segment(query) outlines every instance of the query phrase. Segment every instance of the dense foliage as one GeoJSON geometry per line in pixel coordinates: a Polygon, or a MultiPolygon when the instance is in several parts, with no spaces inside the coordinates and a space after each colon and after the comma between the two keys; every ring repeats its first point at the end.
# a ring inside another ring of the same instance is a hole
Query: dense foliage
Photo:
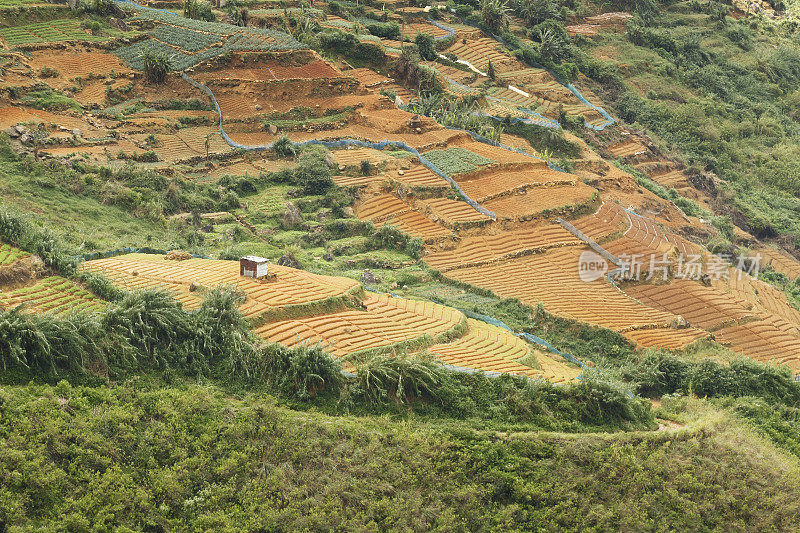
{"type": "Polygon", "coordinates": [[[202,385],[166,386],[140,379],[109,386],[31,385],[0,389],[0,520],[4,527],[39,528],[163,530],[184,529],[216,530],[393,529],[563,530],[574,531],[593,529],[646,530],[656,523],[682,530],[746,529],[787,531],[799,520],[797,470],[781,454],[760,449],[762,443],[729,419],[701,418],[702,430],[614,435],[500,434],[462,426],[391,421],[384,418],[331,417],[312,412],[299,413],[275,406],[275,400],[260,395],[234,399],[221,390],[202,385]]]}

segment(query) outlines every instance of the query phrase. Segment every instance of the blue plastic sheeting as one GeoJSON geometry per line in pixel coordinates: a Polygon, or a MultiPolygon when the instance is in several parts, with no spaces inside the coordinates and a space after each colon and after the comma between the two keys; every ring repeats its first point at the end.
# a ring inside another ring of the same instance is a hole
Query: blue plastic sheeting
{"type": "Polygon", "coordinates": [[[443,36],[435,37],[436,40],[442,40],[446,39],[455,35],[455,30],[452,28],[443,24],[437,22],[429,18],[428,17],[427,21],[438,28],[448,32],[448,34],[443,36]]]}
{"type": "MultiPolygon", "coordinates": [[[[512,123],[516,123],[520,122],[525,123],[530,123],[553,129],[558,129],[562,127],[559,122],[549,119],[540,114],[528,109],[518,108],[521,111],[531,116],[533,118],[515,118],[511,119],[512,123]]],[[[503,103],[501,99],[489,96],[485,96],[487,100],[503,103]]],[[[483,115],[497,120],[505,120],[505,118],[486,114],[483,115]]]]}
{"type": "MultiPolygon", "coordinates": [[[[462,190],[458,183],[422,155],[419,151],[403,142],[384,140],[378,143],[374,143],[353,139],[343,139],[335,141],[322,141],[314,139],[293,144],[297,146],[314,145],[321,145],[329,148],[351,146],[359,146],[382,150],[386,148],[408,151],[418,157],[421,163],[433,172],[447,181],[472,208],[490,218],[495,219],[496,215],[473,200],[462,190]]],[[[244,145],[232,140],[224,130],[221,109],[212,91],[206,86],[194,80],[185,73],[181,73],[182,78],[193,86],[206,94],[212,101],[219,115],[219,128],[222,138],[232,147],[249,151],[271,150],[275,142],[263,145],[244,145]]]]}
{"type": "Polygon", "coordinates": [[[606,120],[606,122],[598,126],[596,126],[585,123],[585,126],[596,131],[602,131],[606,127],[615,123],[615,120],[602,108],[590,103],[576,88],[569,83],[566,83],[565,86],[583,103],[603,116],[606,120]]]}
{"type": "Polygon", "coordinates": [[[560,351],[551,344],[537,336],[523,332],[519,333],[514,332],[510,327],[503,322],[495,318],[485,315],[466,310],[458,309],[470,318],[482,321],[492,325],[500,327],[516,335],[536,344],[546,347],[550,351],[559,355],[582,368],[587,366],[578,359],[570,354],[560,351]]]}

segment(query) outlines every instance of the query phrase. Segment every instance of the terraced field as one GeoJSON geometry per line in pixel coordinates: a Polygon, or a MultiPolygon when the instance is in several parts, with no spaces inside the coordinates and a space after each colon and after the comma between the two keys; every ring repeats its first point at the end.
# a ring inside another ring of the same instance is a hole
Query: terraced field
{"type": "Polygon", "coordinates": [[[522,221],[531,219],[546,213],[570,212],[577,209],[588,207],[597,197],[597,189],[580,182],[573,185],[560,185],[531,188],[518,193],[507,195],[482,203],[484,207],[494,212],[498,219],[522,221]]]}
{"type": "Polygon", "coordinates": [[[746,308],[757,312],[766,318],[778,317],[785,320],[790,330],[797,331],[800,326],[800,311],[791,306],[785,294],[773,286],[735,269],[731,268],[726,277],[712,280],[712,286],[716,289],[729,295],[746,308]]]}
{"type": "Polygon", "coordinates": [[[43,22],[0,29],[0,35],[9,47],[16,47],[31,44],[70,41],[96,42],[109,40],[109,36],[99,35],[94,35],[88,30],[81,27],[81,21],[73,19],[62,19],[47,22],[43,22]]]}
{"type": "Polygon", "coordinates": [[[800,333],[797,328],[796,313],[775,290],[766,289],[763,301],[758,298],[757,288],[747,286],[754,282],[763,289],[760,282],[731,281],[734,290],[726,293],[721,290],[724,282],[716,282],[717,287],[709,287],[697,282],[685,280],[675,280],[665,285],[636,284],[624,287],[624,291],[647,305],[683,316],[690,324],[712,332],[718,341],[741,353],[759,360],[785,364],[795,369],[800,369],[800,333]]]}
{"type": "Polygon", "coordinates": [[[466,334],[450,342],[431,346],[426,351],[445,364],[491,372],[503,372],[523,375],[533,378],[541,378],[558,383],[562,383],[575,380],[580,373],[580,369],[558,360],[547,354],[533,349],[527,342],[502,328],[473,319],[466,319],[470,329],[466,334]],[[534,369],[517,362],[530,354],[535,355],[541,369],[534,369]]]}
{"type": "Polygon", "coordinates": [[[90,271],[102,273],[117,284],[129,290],[148,288],[161,288],[171,293],[188,309],[197,309],[202,301],[202,291],[193,287],[213,288],[219,285],[232,285],[243,291],[248,297],[241,307],[242,312],[247,318],[257,319],[265,313],[302,304],[308,304],[329,298],[346,296],[360,290],[360,283],[350,279],[312,274],[308,272],[270,264],[270,272],[277,275],[273,281],[262,282],[239,276],[239,261],[196,259],[180,261],[169,261],[158,255],[138,254],[128,254],[109,258],[87,261],[83,266],[90,271]]]}
{"type": "Polygon", "coordinates": [[[456,147],[452,148],[431,150],[422,155],[440,170],[449,176],[461,173],[476,171],[480,166],[488,165],[494,162],[492,159],[484,157],[474,152],[462,147],[456,147]]]}
{"type": "Polygon", "coordinates": [[[459,185],[469,197],[481,203],[513,193],[523,192],[529,189],[536,187],[566,185],[574,185],[580,180],[577,176],[549,169],[545,164],[540,167],[523,170],[508,170],[492,168],[471,179],[463,180],[458,180],[459,185]]]}
{"type": "Polygon", "coordinates": [[[628,258],[633,261],[633,256],[637,256],[649,267],[649,258],[652,253],[661,258],[665,254],[674,259],[681,255],[686,262],[694,256],[709,256],[700,247],[673,233],[666,231],[649,218],[628,212],[615,202],[604,202],[596,212],[574,221],[573,225],[589,237],[602,244],[604,248],[615,256],[628,258]]]}
{"type": "Polygon", "coordinates": [[[462,228],[483,224],[489,222],[491,218],[475,209],[475,208],[463,201],[444,198],[435,198],[419,202],[423,205],[426,215],[433,220],[439,222],[445,226],[451,228],[461,227],[462,228]]]}
{"type": "Polygon", "coordinates": [[[694,281],[678,279],[666,284],[638,284],[626,285],[623,289],[626,293],[647,305],[682,316],[690,325],[713,331],[731,322],[742,321],[754,315],[730,296],[694,281]]]}
{"type": "Polygon", "coordinates": [[[436,270],[447,271],[456,268],[486,264],[500,260],[533,253],[541,253],[548,249],[566,246],[583,246],[583,243],[559,225],[550,224],[531,228],[525,228],[504,232],[497,234],[463,238],[455,249],[429,252],[425,258],[426,263],[436,270]]]}
{"type": "Polygon", "coordinates": [[[1,243],[0,246],[0,267],[3,267],[11,265],[20,259],[28,256],[29,254],[15,247],[5,243],[1,243]]]}
{"type": "Polygon", "coordinates": [[[78,311],[85,311],[90,312],[102,310],[105,306],[104,301],[82,287],[67,279],[59,276],[52,276],[38,280],[34,285],[7,291],[0,291],[0,308],[7,310],[23,305],[26,312],[59,314],[78,311]]]}
{"type": "Polygon", "coordinates": [[[476,286],[489,289],[501,297],[517,298],[529,305],[534,306],[541,302],[549,312],[568,318],[602,326],[622,332],[634,329],[649,327],[669,328],[678,323],[678,317],[670,312],[658,310],[638,302],[622,293],[603,280],[586,283],[579,278],[578,272],[579,256],[586,248],[571,246],[549,250],[544,253],[525,256],[474,267],[457,268],[447,272],[447,277],[476,286]]]}
{"type": "Polygon", "coordinates": [[[445,52],[455,54],[459,59],[467,61],[475,67],[485,73],[490,60],[497,71],[504,72],[515,69],[520,63],[515,59],[499,49],[499,44],[493,39],[486,37],[480,37],[482,38],[470,39],[464,44],[459,38],[445,52]]]}
{"type": "Polygon", "coordinates": [[[363,161],[367,161],[373,165],[377,165],[393,159],[392,156],[382,151],[371,148],[353,148],[351,149],[338,150],[333,152],[334,159],[337,164],[343,166],[360,166],[363,161]]]}
{"type": "Polygon", "coordinates": [[[286,65],[273,61],[266,61],[259,63],[258,67],[247,67],[220,69],[214,71],[214,78],[220,80],[265,81],[298,80],[310,80],[341,77],[342,73],[336,68],[322,59],[315,59],[304,64],[298,65],[286,65]]]}
{"type": "Polygon", "coordinates": [[[155,10],[142,10],[129,20],[133,23],[140,21],[155,28],[149,31],[149,38],[120,48],[114,52],[128,65],[138,70],[143,68],[142,55],[146,48],[167,54],[170,58],[172,68],[177,71],[182,71],[228,52],[263,52],[293,50],[306,48],[287,33],[272,30],[250,27],[241,28],[227,24],[188,19],[165,11],[155,10]]]}
{"type": "Polygon", "coordinates": [[[430,188],[441,188],[445,189],[451,187],[448,182],[423,165],[418,165],[408,170],[397,171],[392,172],[389,177],[394,180],[404,184],[409,187],[430,188]]]}
{"type": "Polygon", "coordinates": [[[376,224],[382,224],[387,222],[396,226],[414,236],[421,238],[426,241],[431,241],[449,236],[452,231],[427,218],[396,197],[389,194],[380,194],[365,199],[358,205],[356,213],[361,220],[368,220],[376,224]]]}
{"type": "Polygon", "coordinates": [[[609,151],[615,156],[623,159],[627,157],[635,156],[646,153],[649,151],[647,147],[637,141],[625,141],[608,147],[609,151]]]}
{"type": "Polygon", "coordinates": [[[760,264],[760,268],[769,267],[776,271],[784,274],[793,280],[797,279],[800,275],[800,262],[785,253],[766,246],[754,248],[751,255],[761,254],[760,264]]]}
{"type": "Polygon", "coordinates": [[[363,302],[367,310],[351,310],[299,319],[272,322],[262,326],[255,331],[266,340],[292,346],[304,343],[321,343],[333,356],[342,357],[364,350],[397,347],[402,344],[415,341],[422,342],[424,338],[435,337],[460,325],[466,318],[457,310],[429,302],[396,298],[386,295],[369,295],[363,302]]]}

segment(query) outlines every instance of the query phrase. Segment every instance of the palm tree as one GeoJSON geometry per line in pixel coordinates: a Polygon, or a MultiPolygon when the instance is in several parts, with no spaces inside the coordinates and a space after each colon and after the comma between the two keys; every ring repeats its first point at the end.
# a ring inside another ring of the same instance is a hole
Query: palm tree
{"type": "Polygon", "coordinates": [[[532,25],[539,24],[549,19],[555,19],[559,18],[559,12],[558,7],[553,0],[520,0],[518,4],[518,14],[527,22],[532,25]]]}
{"type": "Polygon", "coordinates": [[[561,58],[564,50],[564,44],[560,35],[550,27],[543,30],[539,30],[538,35],[540,43],[539,46],[539,51],[541,56],[552,60],[557,60],[561,58]]]}
{"type": "Polygon", "coordinates": [[[505,0],[482,0],[481,9],[481,17],[482,23],[494,32],[497,32],[508,23],[509,13],[509,9],[505,0]]]}

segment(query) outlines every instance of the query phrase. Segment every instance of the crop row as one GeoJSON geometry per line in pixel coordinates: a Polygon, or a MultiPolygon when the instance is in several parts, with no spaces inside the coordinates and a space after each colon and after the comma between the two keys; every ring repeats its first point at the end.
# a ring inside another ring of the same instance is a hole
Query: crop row
{"type": "Polygon", "coordinates": [[[576,208],[590,204],[597,195],[596,189],[581,182],[574,185],[563,185],[532,188],[522,192],[504,196],[484,203],[484,207],[494,212],[498,218],[510,220],[525,220],[549,212],[576,208]]]}
{"type": "Polygon", "coordinates": [[[236,51],[280,51],[301,49],[305,47],[288,34],[273,30],[250,27],[240,27],[227,24],[198,21],[159,11],[148,11],[134,17],[134,20],[143,20],[161,23],[148,33],[154,38],[135,43],[117,50],[116,54],[129,65],[139,70],[143,69],[143,53],[148,50],[164,53],[170,58],[171,66],[174,70],[181,71],[205,61],[226,53],[236,51]]]}
{"type": "Polygon", "coordinates": [[[23,304],[27,311],[41,313],[48,312],[56,314],[77,311],[96,311],[101,309],[105,306],[105,302],[73,282],[65,278],[57,276],[52,276],[40,280],[34,285],[10,291],[0,292],[0,308],[8,310],[23,304]]]}
{"type": "Polygon", "coordinates": [[[489,263],[497,260],[558,247],[581,245],[580,241],[561,226],[557,224],[549,224],[544,226],[505,231],[494,235],[485,235],[463,238],[455,249],[429,252],[426,256],[426,263],[435,269],[443,271],[458,267],[489,263]]]}
{"type": "Polygon", "coordinates": [[[570,246],[551,250],[542,253],[476,267],[461,268],[448,271],[447,276],[453,279],[491,290],[499,296],[517,298],[529,305],[534,306],[541,302],[548,311],[558,315],[621,331],[637,327],[664,326],[676,322],[677,317],[671,313],[653,309],[624,295],[602,279],[587,283],[579,278],[579,255],[587,248],[570,246]]]}
{"type": "Polygon", "coordinates": [[[424,153],[424,157],[426,158],[443,172],[449,175],[474,171],[480,166],[487,165],[493,163],[494,161],[461,147],[452,147],[454,148],[437,149],[424,153]]]}
{"type": "Polygon", "coordinates": [[[4,244],[0,244],[0,266],[4,266],[11,265],[19,259],[27,256],[28,254],[19,249],[8,244],[2,243],[4,244]]]}
{"type": "Polygon", "coordinates": [[[75,40],[86,41],[105,41],[108,37],[92,34],[81,27],[81,22],[73,19],[64,19],[47,22],[31,24],[0,29],[0,35],[6,42],[8,46],[16,46],[28,44],[67,41],[75,40]]]}
{"type": "Polygon", "coordinates": [[[390,347],[401,343],[417,341],[426,335],[435,336],[451,329],[463,320],[463,315],[457,310],[428,302],[420,302],[383,296],[374,296],[364,301],[366,311],[350,310],[304,318],[269,323],[257,329],[257,333],[267,340],[291,346],[303,343],[321,343],[329,352],[339,358],[359,351],[390,347]]]}

